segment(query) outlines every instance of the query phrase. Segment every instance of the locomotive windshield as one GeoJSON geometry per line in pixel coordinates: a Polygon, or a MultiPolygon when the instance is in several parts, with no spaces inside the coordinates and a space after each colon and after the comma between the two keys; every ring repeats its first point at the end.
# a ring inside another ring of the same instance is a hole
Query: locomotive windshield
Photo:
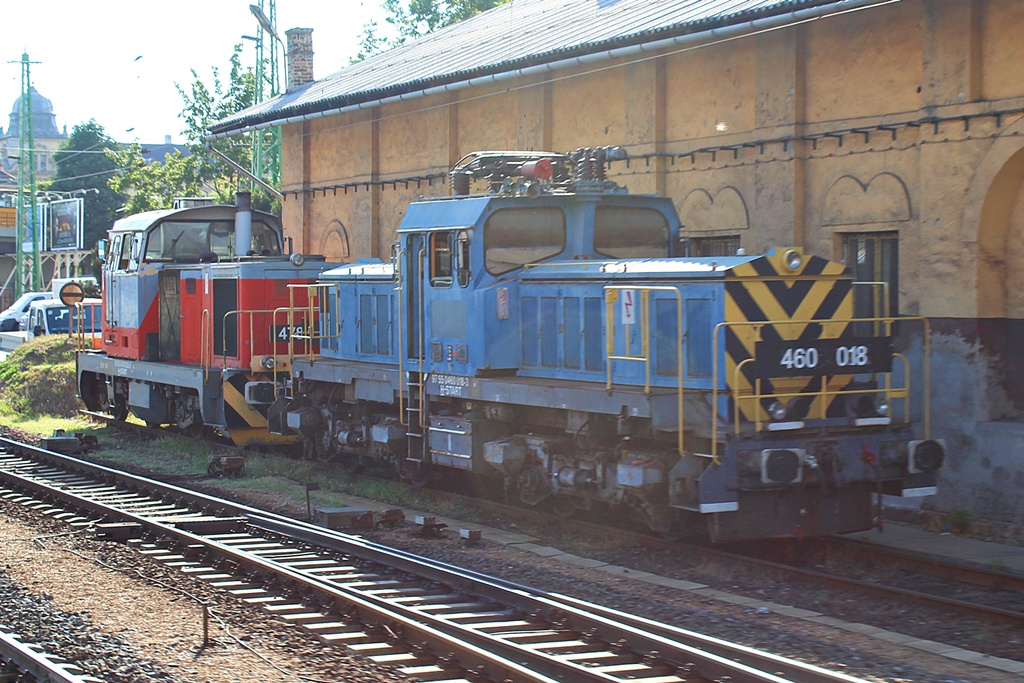
{"type": "MultiPolygon", "coordinates": [[[[145,257],[145,261],[156,261],[197,259],[205,252],[212,252],[223,260],[246,255],[235,252],[235,224],[230,220],[219,221],[167,221],[159,224],[149,231],[145,257]]],[[[258,256],[280,255],[280,243],[276,232],[265,223],[254,219],[252,223],[252,237],[251,250],[258,256]]]]}
{"type": "Polygon", "coordinates": [[[639,258],[665,258],[670,256],[669,227],[664,215],[658,210],[619,206],[599,206],[596,210],[594,229],[594,248],[597,253],[618,259],[639,258]]]}
{"type": "Polygon", "coordinates": [[[566,225],[563,211],[555,207],[534,207],[530,208],[511,208],[495,211],[487,220],[484,226],[485,265],[488,272],[494,275],[499,275],[530,263],[534,263],[561,253],[566,247],[566,225]]]}

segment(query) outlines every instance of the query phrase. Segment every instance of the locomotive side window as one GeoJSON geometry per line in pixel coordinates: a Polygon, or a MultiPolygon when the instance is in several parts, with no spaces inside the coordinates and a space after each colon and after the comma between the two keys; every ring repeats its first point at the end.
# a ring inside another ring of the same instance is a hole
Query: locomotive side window
{"type": "Polygon", "coordinates": [[[108,255],[104,261],[104,268],[109,271],[113,271],[118,269],[120,255],[121,243],[123,239],[123,235],[117,234],[111,238],[108,255]]]}
{"type": "Polygon", "coordinates": [[[133,235],[126,233],[115,237],[114,247],[115,251],[113,253],[114,257],[113,261],[114,265],[113,270],[124,271],[128,270],[131,260],[132,239],[133,235]]]}
{"type": "Polygon", "coordinates": [[[469,237],[467,231],[462,231],[455,237],[454,244],[454,267],[459,286],[465,288],[468,284],[470,279],[469,244],[469,237]]]}
{"type": "MultiPolygon", "coordinates": [[[[144,239],[144,234],[140,232],[131,235],[131,242],[128,269],[131,271],[137,271],[139,266],[140,259],[143,253],[144,239]]],[[[125,242],[129,242],[127,236],[125,242]]]]}
{"type": "Polygon", "coordinates": [[[495,211],[487,220],[484,226],[485,267],[490,274],[499,275],[530,263],[534,263],[560,254],[566,247],[566,230],[564,213],[557,207],[535,207],[531,208],[512,208],[495,211]]]}
{"type": "Polygon", "coordinates": [[[597,253],[615,258],[664,258],[670,256],[668,223],[664,215],[656,210],[617,206],[599,206],[596,210],[594,229],[594,248],[597,253]]]}
{"type": "Polygon", "coordinates": [[[430,235],[430,283],[436,287],[445,287],[450,286],[452,281],[453,265],[452,250],[451,246],[452,232],[435,232],[430,235]]]}

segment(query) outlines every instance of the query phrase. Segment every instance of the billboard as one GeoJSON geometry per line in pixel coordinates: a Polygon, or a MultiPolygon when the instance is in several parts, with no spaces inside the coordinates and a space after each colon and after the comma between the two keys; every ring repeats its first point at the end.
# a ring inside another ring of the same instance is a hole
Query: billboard
{"type": "Polygon", "coordinates": [[[49,219],[47,223],[47,246],[49,251],[81,250],[83,241],[82,223],[83,207],[84,202],[82,198],[71,199],[49,202],[49,219]]]}
{"type": "Polygon", "coordinates": [[[35,223],[31,219],[31,214],[28,208],[28,204],[24,204],[24,209],[21,213],[21,228],[20,235],[22,239],[22,251],[29,254],[33,253],[35,248],[35,235],[40,226],[47,225],[46,218],[46,204],[35,204],[35,223]]]}

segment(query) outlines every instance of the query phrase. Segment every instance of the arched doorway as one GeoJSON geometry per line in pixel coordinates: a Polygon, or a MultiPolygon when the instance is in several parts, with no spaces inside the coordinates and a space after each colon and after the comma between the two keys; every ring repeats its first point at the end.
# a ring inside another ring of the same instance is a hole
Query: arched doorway
{"type": "Polygon", "coordinates": [[[977,360],[985,359],[991,369],[982,384],[987,397],[979,406],[979,419],[1000,420],[1012,419],[1024,409],[1024,384],[1019,379],[1024,376],[1024,139],[1024,118],[1005,128],[977,167],[965,203],[963,236],[966,242],[977,240],[977,280],[976,299],[977,337],[982,353],[976,356],[977,360]]]}
{"type": "MultiPolygon", "coordinates": [[[[1003,134],[979,165],[965,206],[965,226],[969,231],[973,224],[977,226],[977,318],[1007,318],[1024,320],[1024,190],[1024,140],[1003,134]]],[[[1019,122],[1005,132],[1011,134],[1014,128],[1024,129],[1024,122],[1019,122]]]]}

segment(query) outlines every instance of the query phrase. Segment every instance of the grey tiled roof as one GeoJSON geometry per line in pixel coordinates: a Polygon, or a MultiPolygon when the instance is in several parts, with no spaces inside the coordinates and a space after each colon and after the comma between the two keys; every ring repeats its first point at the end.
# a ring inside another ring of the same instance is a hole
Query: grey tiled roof
{"type": "Polygon", "coordinates": [[[214,124],[209,130],[218,133],[329,111],[441,86],[577,57],[711,29],[727,27],[759,19],[822,6],[860,6],[873,0],[514,0],[509,3],[348,66],[327,77],[250,108],[214,124]]]}

